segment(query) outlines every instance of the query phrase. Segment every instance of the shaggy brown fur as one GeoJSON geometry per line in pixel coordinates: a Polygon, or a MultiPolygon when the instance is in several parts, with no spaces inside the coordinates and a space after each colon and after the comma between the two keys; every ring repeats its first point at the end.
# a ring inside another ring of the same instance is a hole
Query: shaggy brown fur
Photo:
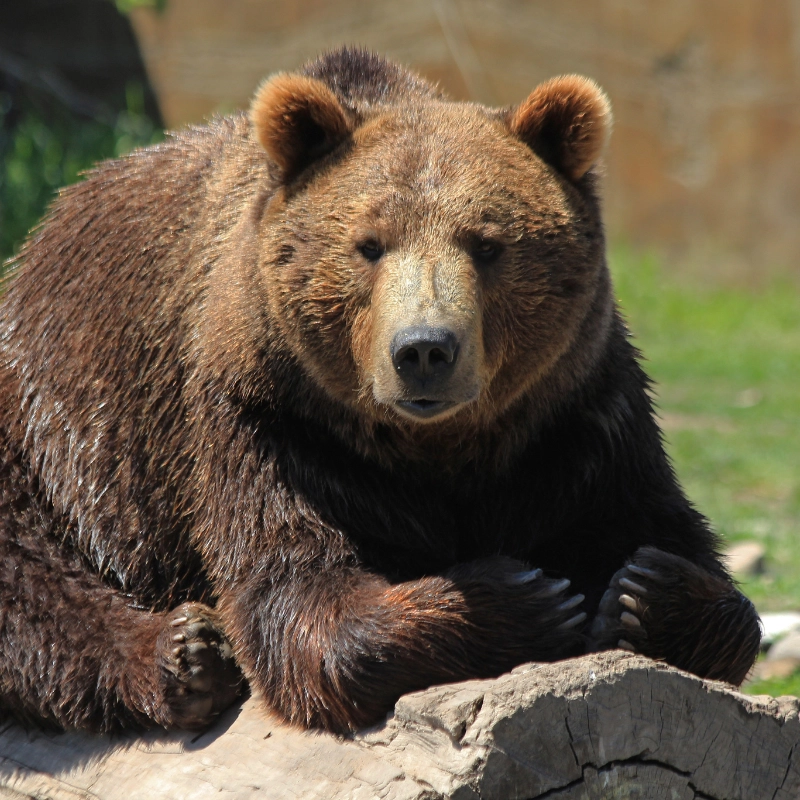
{"type": "Polygon", "coordinates": [[[708,525],[684,498],[663,452],[642,373],[612,300],[594,170],[610,124],[607,100],[592,82],[570,76],[543,85],[515,110],[454,103],[405,70],[363,52],[342,50],[264,84],[250,112],[177,134],[166,143],[99,166],[85,181],[66,190],[23,249],[0,311],[0,704],[20,717],[103,730],[127,724],[201,727],[236,696],[240,685],[223,629],[244,675],[268,706],[295,724],[344,731],[380,720],[400,694],[443,681],[495,675],[523,661],[561,658],[594,647],[630,646],[702,675],[740,681],[759,647],[757,617],[726,576],[708,525]]]}

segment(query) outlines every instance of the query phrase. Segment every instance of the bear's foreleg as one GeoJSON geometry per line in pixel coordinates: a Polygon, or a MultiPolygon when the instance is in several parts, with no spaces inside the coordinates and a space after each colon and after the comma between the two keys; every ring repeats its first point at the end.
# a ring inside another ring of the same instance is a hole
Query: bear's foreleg
{"type": "Polygon", "coordinates": [[[723,680],[739,686],[756,660],[760,644],[759,622],[754,606],[730,581],[710,572],[683,558],[651,547],[643,547],[636,552],[632,561],[613,576],[592,626],[592,647],[598,650],[622,646],[706,678],[723,680]]]}
{"type": "Polygon", "coordinates": [[[25,497],[12,499],[0,481],[0,706],[22,720],[105,731],[125,726],[158,724],[166,727],[197,728],[207,725],[218,711],[230,704],[239,693],[240,677],[227,644],[213,622],[213,612],[200,604],[185,604],[169,614],[156,614],[134,608],[130,599],[106,586],[74,555],[61,548],[44,527],[44,516],[36,511],[25,497]]]}
{"type": "Polygon", "coordinates": [[[584,645],[579,629],[586,616],[580,611],[581,596],[568,596],[568,580],[551,580],[511,559],[495,558],[460,565],[445,575],[394,584],[354,566],[308,565],[288,571],[286,564],[262,571],[259,577],[244,581],[222,597],[219,606],[245,674],[270,707],[292,723],[342,732],[372,724],[383,718],[400,695],[438,683],[497,675],[527,660],[552,660],[580,652],[584,645]]]}

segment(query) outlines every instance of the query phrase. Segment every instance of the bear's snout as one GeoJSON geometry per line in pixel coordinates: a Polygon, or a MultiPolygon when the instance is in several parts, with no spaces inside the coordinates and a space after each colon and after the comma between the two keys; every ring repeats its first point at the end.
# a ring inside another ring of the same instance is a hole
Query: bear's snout
{"type": "Polygon", "coordinates": [[[443,399],[443,393],[454,370],[459,348],[458,336],[448,328],[425,325],[417,325],[402,329],[394,336],[390,348],[391,359],[397,374],[405,386],[407,393],[412,398],[399,403],[405,411],[419,418],[430,418],[436,416],[454,403],[443,399]]]}
{"type": "Polygon", "coordinates": [[[372,305],[375,322],[370,368],[374,398],[379,404],[391,406],[404,417],[419,421],[439,421],[477,398],[481,389],[482,365],[480,292],[475,271],[470,262],[436,253],[421,255],[400,252],[383,263],[372,305]]]}

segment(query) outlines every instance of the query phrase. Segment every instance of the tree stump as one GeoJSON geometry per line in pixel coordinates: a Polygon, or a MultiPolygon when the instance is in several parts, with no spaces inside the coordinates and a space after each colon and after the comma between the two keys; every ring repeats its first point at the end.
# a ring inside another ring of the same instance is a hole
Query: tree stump
{"type": "Polygon", "coordinates": [[[454,798],[461,800],[594,800],[620,798],[796,800],[800,795],[800,699],[745,696],[720,683],[702,680],[650,660],[616,651],[550,664],[526,664],[497,679],[440,686],[403,697],[386,723],[348,738],[294,730],[267,716],[255,697],[228,711],[211,730],[201,734],[150,732],[146,734],[105,737],[26,730],[8,721],[0,734],[0,797],[63,800],[131,800],[268,797],[272,800],[293,798],[419,800],[454,798]]]}

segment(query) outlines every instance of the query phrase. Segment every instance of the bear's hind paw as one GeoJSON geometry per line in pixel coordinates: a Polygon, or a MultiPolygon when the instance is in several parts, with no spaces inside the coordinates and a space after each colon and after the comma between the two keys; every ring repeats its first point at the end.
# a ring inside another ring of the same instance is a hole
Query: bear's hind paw
{"type": "Polygon", "coordinates": [[[242,676],[235,662],[230,644],[214,622],[212,609],[197,603],[186,603],[172,612],[158,639],[157,657],[161,671],[163,702],[158,719],[165,727],[194,730],[207,727],[219,713],[232,704],[241,692],[242,676]]]}

